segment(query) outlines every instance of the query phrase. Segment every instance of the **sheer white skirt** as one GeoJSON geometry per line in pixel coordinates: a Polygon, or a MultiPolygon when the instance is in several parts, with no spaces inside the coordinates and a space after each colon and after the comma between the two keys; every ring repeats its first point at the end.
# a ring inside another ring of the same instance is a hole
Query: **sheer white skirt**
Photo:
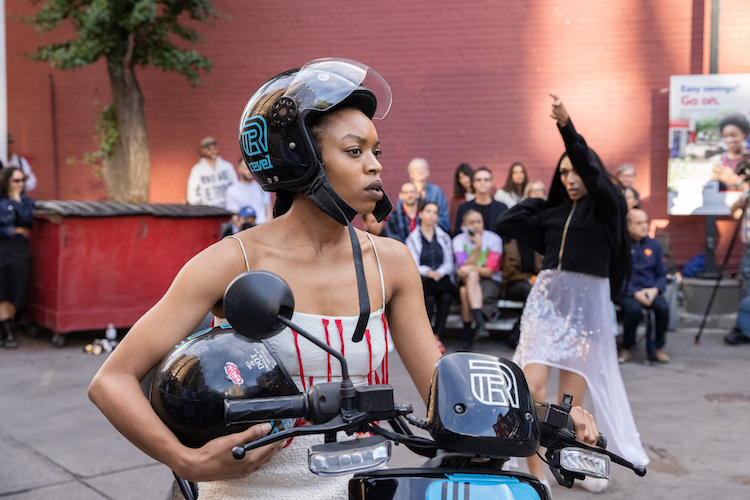
{"type": "Polygon", "coordinates": [[[650,461],[642,445],[632,414],[619,369],[615,340],[617,326],[611,299],[608,279],[570,271],[544,270],[539,274],[529,295],[522,315],[520,340],[512,360],[522,368],[529,364],[537,363],[576,373],[584,377],[592,396],[595,418],[600,431],[608,440],[607,449],[638,465],[645,465],[650,461]]]}

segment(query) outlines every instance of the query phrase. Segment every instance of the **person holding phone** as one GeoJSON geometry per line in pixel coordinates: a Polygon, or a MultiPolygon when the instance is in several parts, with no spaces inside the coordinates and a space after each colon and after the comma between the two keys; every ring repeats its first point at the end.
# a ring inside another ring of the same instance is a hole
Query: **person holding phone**
{"type": "Polygon", "coordinates": [[[470,209],[463,214],[461,226],[463,231],[453,238],[453,250],[456,262],[463,327],[459,350],[466,351],[472,349],[474,338],[485,338],[489,336],[485,326],[485,319],[491,317],[495,310],[500,295],[502,275],[501,268],[503,243],[501,238],[493,232],[485,229],[484,219],[480,211],[470,209]]]}

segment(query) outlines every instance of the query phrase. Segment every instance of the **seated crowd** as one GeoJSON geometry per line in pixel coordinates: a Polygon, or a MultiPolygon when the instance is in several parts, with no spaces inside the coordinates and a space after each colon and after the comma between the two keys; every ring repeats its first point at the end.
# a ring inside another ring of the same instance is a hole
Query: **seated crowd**
{"type": "MultiPolygon", "coordinates": [[[[424,159],[414,159],[408,166],[410,181],[402,185],[396,205],[386,222],[378,223],[370,214],[363,217],[364,229],[371,233],[400,240],[408,246],[422,277],[426,308],[433,327],[433,331],[441,351],[446,351],[439,337],[444,330],[451,305],[457,298],[460,305],[463,327],[460,350],[470,350],[474,339],[487,337],[486,321],[494,316],[499,298],[524,302],[531,287],[531,279],[539,270],[540,257],[514,240],[504,241],[494,230],[494,223],[502,212],[508,209],[508,205],[498,200],[502,199],[513,205],[527,197],[544,198],[546,194],[545,185],[540,181],[527,182],[525,167],[519,163],[513,164],[501,196],[493,192],[493,174],[486,166],[474,170],[467,164],[462,164],[456,169],[454,195],[449,204],[438,186],[425,182],[429,176],[429,166],[424,159]],[[503,259],[504,245],[510,250],[508,256],[503,259]]],[[[518,321],[510,337],[517,342],[518,321]]]]}

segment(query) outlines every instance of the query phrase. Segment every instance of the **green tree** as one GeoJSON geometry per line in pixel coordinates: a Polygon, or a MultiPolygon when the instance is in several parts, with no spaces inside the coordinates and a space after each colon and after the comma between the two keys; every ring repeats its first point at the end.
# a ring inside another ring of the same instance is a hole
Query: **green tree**
{"type": "Polygon", "coordinates": [[[69,70],[91,64],[102,58],[106,59],[113,99],[113,103],[102,111],[97,124],[97,135],[101,141],[101,150],[93,155],[102,159],[102,173],[108,198],[113,201],[132,202],[147,202],[150,169],[149,146],[143,104],[143,95],[136,78],[135,67],[151,65],[182,74],[194,85],[199,83],[199,71],[210,71],[212,62],[194,50],[188,50],[175,44],[171,40],[189,42],[182,45],[198,44],[202,37],[195,29],[179,23],[188,19],[205,22],[220,17],[209,0],[31,0],[34,5],[43,4],[39,12],[23,19],[42,34],[58,27],[64,21],[69,21],[75,30],[76,38],[63,42],[38,47],[32,57],[35,61],[45,61],[62,70],[69,70]]]}

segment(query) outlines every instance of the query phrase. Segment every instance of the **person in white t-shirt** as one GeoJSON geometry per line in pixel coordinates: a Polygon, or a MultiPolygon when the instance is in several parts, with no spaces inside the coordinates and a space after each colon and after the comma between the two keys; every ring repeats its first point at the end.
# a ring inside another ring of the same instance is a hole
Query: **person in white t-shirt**
{"type": "MultiPolygon", "coordinates": [[[[226,195],[226,203],[225,208],[231,212],[238,213],[240,209],[247,206],[252,207],[256,215],[255,224],[259,225],[272,218],[272,202],[270,193],[264,191],[252,175],[244,160],[240,158],[237,163],[237,169],[238,181],[228,188],[226,195]]],[[[235,231],[239,230],[239,226],[234,225],[235,231]]]]}
{"type": "Polygon", "coordinates": [[[201,140],[200,146],[201,160],[192,167],[187,186],[187,203],[193,205],[201,205],[225,208],[226,196],[227,189],[237,181],[237,175],[232,164],[224,160],[218,155],[219,149],[218,144],[213,137],[206,137],[201,140]]]}
{"type": "Polygon", "coordinates": [[[37,184],[37,180],[30,167],[29,163],[25,158],[14,153],[14,140],[11,134],[7,134],[7,162],[4,167],[15,167],[21,169],[26,177],[25,188],[25,192],[29,192],[34,190],[37,184]]]}

